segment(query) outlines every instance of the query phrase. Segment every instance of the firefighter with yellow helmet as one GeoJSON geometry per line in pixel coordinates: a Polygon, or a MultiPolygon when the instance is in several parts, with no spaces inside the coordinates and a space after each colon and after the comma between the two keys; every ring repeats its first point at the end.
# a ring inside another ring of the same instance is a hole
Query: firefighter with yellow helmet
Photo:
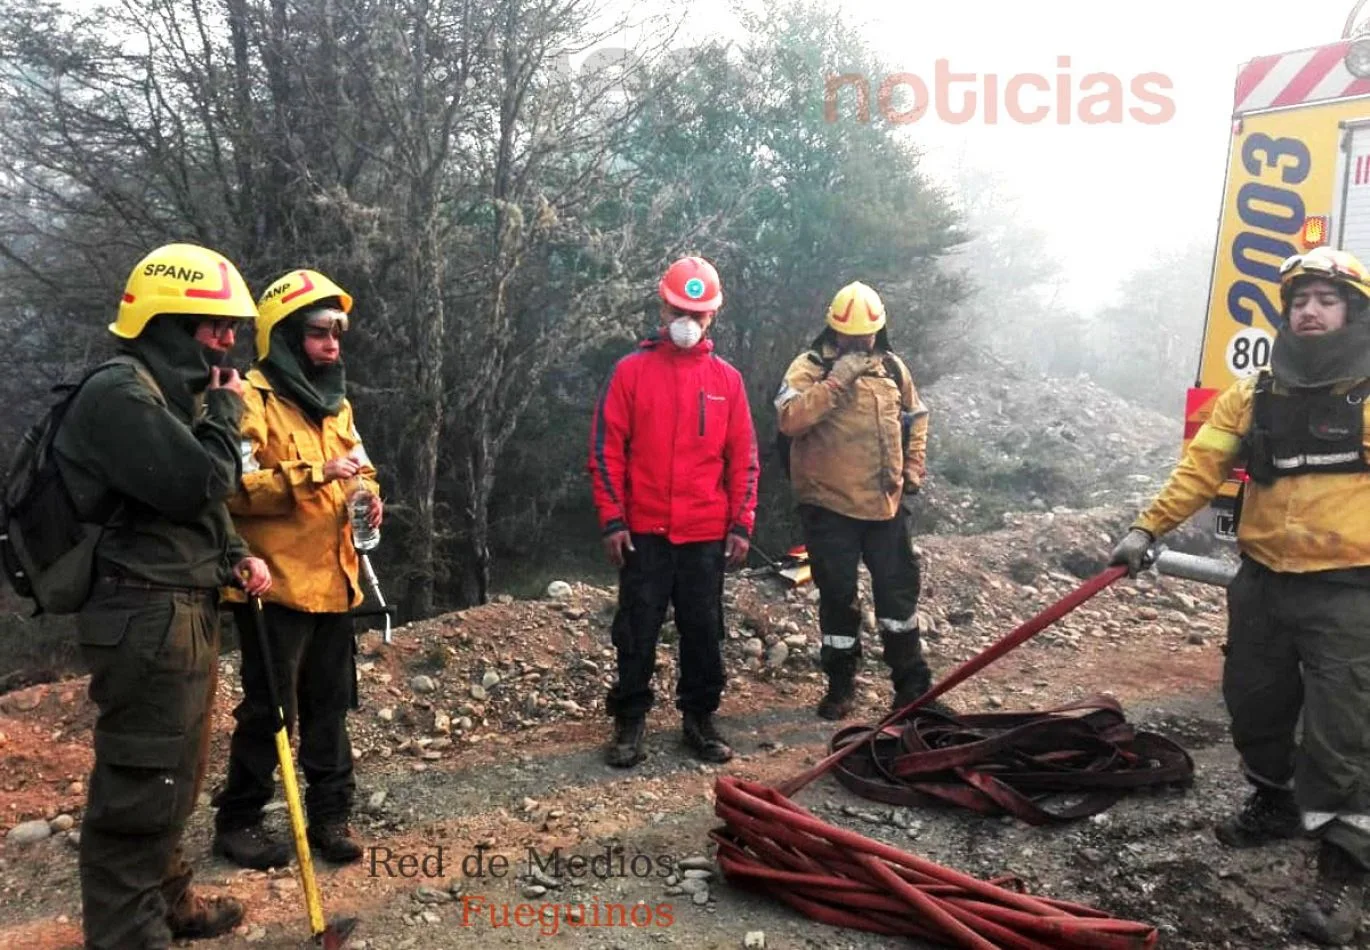
{"type": "Polygon", "coordinates": [[[1151,544],[1208,504],[1235,465],[1243,465],[1248,476],[1239,498],[1237,541],[1242,565],[1228,589],[1229,620],[1222,684],[1235,746],[1253,791],[1242,810],[1216,826],[1216,836],[1230,847],[1252,847],[1308,834],[1320,839],[1317,886],[1294,923],[1295,931],[1322,943],[1341,946],[1354,938],[1370,873],[1370,500],[1370,415],[1370,276],[1351,253],[1319,248],[1288,258],[1280,268],[1282,310],[1268,370],[1233,382],[1221,395],[1164,487],[1115,548],[1111,562],[1127,565],[1132,576],[1145,565],[1151,544]],[[1302,714],[1302,741],[1296,741],[1296,727],[1302,714]]]}
{"type": "Polygon", "coordinates": [[[928,416],[906,365],[889,347],[885,306],[876,290],[856,281],[838,290],[827,312],[826,327],[789,366],[775,400],[780,434],[788,441],[784,457],[801,518],[813,579],[820,593],[821,663],[829,685],[817,711],[825,719],[843,719],[855,709],[855,676],[862,654],[857,571],[863,560],[870,572],[877,623],[894,686],[896,709],[913,701],[931,686],[931,674],[923,655],[915,617],[920,590],[920,567],[912,547],[907,499],[919,490],[924,479],[928,416]]]}
{"type": "Polygon", "coordinates": [[[109,327],[120,352],[80,386],[55,437],[54,452],[61,475],[78,512],[106,527],[95,551],[95,582],[78,616],[78,636],[98,714],[94,729],[94,759],[80,840],[79,859],[85,948],[167,947],[173,939],[217,936],[234,928],[245,915],[242,905],[230,897],[205,898],[191,890],[192,871],[182,856],[180,840],[203,783],[218,665],[220,588],[237,582],[256,595],[270,590],[271,574],[235,533],[225,503],[238,481],[242,383],[233,369],[220,369],[220,357],[232,344],[235,329],[256,318],[256,308],[238,269],[221,254],[196,244],[168,244],[145,255],[128,276],[115,321],[109,327]]]}
{"type": "MultiPolygon", "coordinates": [[[[348,828],[356,782],[345,716],[356,700],[353,623],[349,611],[363,603],[359,559],[346,509],[355,490],[370,493],[369,526],[379,528],[383,516],[379,487],[347,399],[340,339],[349,325],[353,298],[322,273],[306,269],[287,272],[264,291],[258,304],[255,366],[247,373],[241,447],[242,476],[239,490],[228,502],[240,534],[269,564],[276,582],[263,607],[273,649],[271,658],[289,730],[299,723],[300,760],[305,776],[309,842],[327,860],[340,864],[357,860],[363,852],[348,828]]],[[[262,824],[263,810],[273,796],[276,755],[265,663],[254,633],[253,609],[239,602],[233,609],[240,636],[243,697],[237,709],[225,786],[218,797],[213,851],[242,866],[261,869],[288,865],[291,849],[286,841],[271,837],[262,824]]]]}

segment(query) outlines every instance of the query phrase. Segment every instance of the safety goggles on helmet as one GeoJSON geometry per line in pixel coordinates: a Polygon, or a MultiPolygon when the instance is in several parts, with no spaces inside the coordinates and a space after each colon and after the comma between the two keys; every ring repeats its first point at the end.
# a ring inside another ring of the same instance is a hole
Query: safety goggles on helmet
{"type": "Polygon", "coordinates": [[[333,308],[321,308],[309,312],[304,320],[303,337],[319,340],[330,339],[339,340],[349,327],[348,314],[333,308]]]}
{"type": "Polygon", "coordinates": [[[1370,291],[1367,287],[1370,277],[1363,265],[1348,252],[1318,248],[1309,252],[1288,257],[1280,264],[1279,273],[1282,290],[1286,290],[1296,278],[1306,276],[1317,277],[1349,283],[1363,294],[1370,296],[1370,291]]]}

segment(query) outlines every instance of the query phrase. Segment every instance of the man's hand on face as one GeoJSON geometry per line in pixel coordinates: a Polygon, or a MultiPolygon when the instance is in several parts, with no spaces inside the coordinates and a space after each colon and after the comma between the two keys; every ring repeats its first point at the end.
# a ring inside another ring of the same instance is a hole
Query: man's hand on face
{"type": "Polygon", "coordinates": [[[870,369],[870,360],[868,354],[861,352],[849,352],[838,359],[831,370],[830,377],[836,381],[841,387],[846,388],[850,387],[854,381],[870,369]]]}
{"type": "Polygon", "coordinates": [[[627,555],[634,552],[630,533],[626,530],[619,530],[604,537],[603,542],[607,556],[612,564],[617,568],[622,568],[626,563],[627,555]]]}
{"type": "Polygon", "coordinates": [[[210,373],[210,380],[207,388],[210,390],[223,389],[229,390],[241,398],[243,394],[243,384],[235,368],[231,367],[222,368],[218,366],[211,366],[210,373]]]}

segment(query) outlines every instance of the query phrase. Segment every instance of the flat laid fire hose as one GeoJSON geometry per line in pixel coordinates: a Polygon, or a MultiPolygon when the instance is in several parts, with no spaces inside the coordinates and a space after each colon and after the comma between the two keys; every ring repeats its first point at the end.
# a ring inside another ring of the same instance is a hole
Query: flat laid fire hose
{"type": "Polygon", "coordinates": [[[873,727],[841,730],[832,738],[832,753],[805,772],[774,787],[721,775],[715,785],[715,813],[726,823],[709,834],[718,846],[718,864],[729,881],[768,893],[819,922],[889,935],[905,935],[978,950],[1126,949],[1154,947],[1158,933],[1152,925],[1117,920],[1092,907],[1026,895],[1015,877],[983,881],[824,822],[790,800],[796,792],[838,765],[837,779],[859,793],[882,801],[944,800],[987,813],[1007,811],[1038,824],[1092,814],[1111,804],[1129,786],[1190,781],[1193,766],[1186,752],[1161,737],[1131,731],[1115,701],[1100,699],[1039,714],[993,714],[950,718],[916,711],[1023,643],[1127,573],[1125,565],[1108,568],[959,667],[917,699],[873,727]],[[1054,813],[1044,810],[1031,794],[1083,790],[1085,804],[1054,813]]]}
{"type": "Polygon", "coordinates": [[[918,712],[872,736],[864,726],[853,726],[835,733],[831,743],[834,751],[854,742],[859,746],[851,756],[833,765],[836,780],[859,796],[893,805],[953,804],[989,816],[1008,813],[1034,826],[1065,822],[1100,813],[1118,802],[1129,789],[1166,784],[1190,784],[1193,774],[1193,761],[1184,749],[1159,734],[1134,730],[1115,699],[1102,697],[1038,713],[972,714],[950,718],[931,711],[918,712]],[[1058,793],[1075,793],[1079,800],[1054,810],[1045,806],[1044,800],[1058,793]]]}

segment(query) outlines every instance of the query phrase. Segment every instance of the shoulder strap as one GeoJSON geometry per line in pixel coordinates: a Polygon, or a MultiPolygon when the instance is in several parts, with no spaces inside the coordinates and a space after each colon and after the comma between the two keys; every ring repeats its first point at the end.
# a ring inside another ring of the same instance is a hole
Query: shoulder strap
{"type": "Polygon", "coordinates": [[[1346,394],[1348,401],[1357,402],[1363,402],[1370,393],[1370,378],[1361,381],[1349,390],[1346,394]]]}
{"type": "Polygon", "coordinates": [[[900,362],[892,351],[886,350],[882,359],[887,370],[894,379],[901,390],[905,379],[905,375],[900,362]]]}
{"type": "Polygon", "coordinates": [[[1269,406],[1268,400],[1273,382],[1273,375],[1265,371],[1261,371],[1258,375],[1253,390],[1252,415],[1252,428],[1257,430],[1266,431],[1270,429],[1269,406]]]}
{"type": "Polygon", "coordinates": [[[131,367],[142,382],[152,390],[159,400],[165,403],[165,395],[154,377],[142,361],[128,354],[117,354],[95,368],[87,375],[86,380],[100,370],[113,365],[125,365],[131,367]]]}
{"type": "Polygon", "coordinates": [[[809,361],[822,369],[822,378],[825,378],[831,371],[834,361],[824,359],[818,351],[814,350],[808,350],[805,355],[809,361]]]}

